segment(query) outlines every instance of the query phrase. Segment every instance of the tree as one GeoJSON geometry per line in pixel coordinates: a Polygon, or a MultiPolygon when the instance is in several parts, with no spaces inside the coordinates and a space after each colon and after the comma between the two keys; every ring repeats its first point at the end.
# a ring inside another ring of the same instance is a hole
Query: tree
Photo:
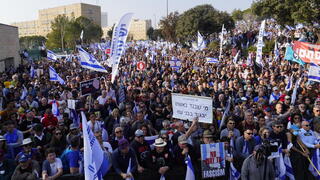
{"type": "Polygon", "coordinates": [[[320,18],[320,4],[319,0],[280,0],[282,1],[276,0],[259,0],[254,2],[251,7],[254,13],[259,16],[265,18],[274,18],[279,24],[284,25],[293,25],[298,23],[302,23],[311,24],[318,21],[320,18]]]}
{"type": "Polygon", "coordinates": [[[84,31],[83,42],[88,43],[96,41],[100,41],[101,38],[103,34],[103,32],[100,26],[96,24],[95,24],[89,19],[85,17],[81,16],[75,20],[80,26],[81,30],[83,30],[84,31]]]}
{"type": "Polygon", "coordinates": [[[232,17],[234,21],[239,21],[243,19],[243,13],[244,15],[243,11],[242,11],[239,9],[234,9],[231,14],[232,17]]]}
{"type": "Polygon", "coordinates": [[[199,31],[206,36],[213,33],[222,31],[221,30],[221,28],[223,24],[228,29],[233,28],[234,26],[234,22],[230,15],[229,14],[225,12],[221,12],[215,9],[210,5],[199,5],[184,12],[179,18],[179,19],[177,23],[176,34],[180,41],[186,41],[190,40],[195,39],[198,30],[199,31]]]}
{"type": "Polygon", "coordinates": [[[48,34],[48,42],[47,46],[50,48],[56,48],[61,47],[63,51],[64,50],[65,44],[65,36],[67,27],[70,21],[68,17],[64,15],[58,15],[51,23],[51,27],[52,31],[48,34]]]}
{"type": "Polygon", "coordinates": [[[111,38],[112,38],[113,32],[113,30],[115,26],[115,24],[113,24],[112,28],[108,30],[107,35],[111,38]]]}
{"type": "Polygon", "coordinates": [[[46,42],[46,38],[42,36],[26,36],[24,37],[20,37],[19,40],[20,48],[23,49],[32,49],[36,48],[40,46],[42,46],[42,44],[46,42]]]}
{"type": "Polygon", "coordinates": [[[176,28],[179,17],[179,14],[176,10],[175,12],[171,12],[168,16],[169,17],[162,18],[160,21],[160,28],[162,36],[166,39],[165,40],[172,42],[177,42],[176,32],[176,28]]]}

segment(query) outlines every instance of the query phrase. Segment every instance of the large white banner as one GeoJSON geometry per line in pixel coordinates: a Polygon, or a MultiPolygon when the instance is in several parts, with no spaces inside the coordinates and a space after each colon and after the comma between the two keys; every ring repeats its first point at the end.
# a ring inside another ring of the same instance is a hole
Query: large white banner
{"type": "Polygon", "coordinates": [[[111,82],[113,83],[115,78],[118,73],[118,68],[121,56],[122,55],[125,48],[126,41],[129,31],[131,19],[133,15],[133,13],[128,13],[123,16],[122,17],[119,22],[114,29],[111,45],[111,59],[110,57],[112,64],[112,71],[111,82]]]}
{"type": "Polygon", "coordinates": [[[196,96],[173,93],[172,94],[172,101],[173,113],[173,117],[176,118],[184,120],[191,120],[196,117],[199,117],[199,122],[208,123],[212,123],[213,118],[213,114],[212,107],[213,102],[212,98],[208,97],[196,96]]]}
{"type": "Polygon", "coordinates": [[[265,25],[265,20],[263,20],[261,24],[260,30],[259,33],[257,46],[256,59],[256,63],[261,66],[263,65],[262,62],[262,49],[264,45],[263,40],[265,25]]]}

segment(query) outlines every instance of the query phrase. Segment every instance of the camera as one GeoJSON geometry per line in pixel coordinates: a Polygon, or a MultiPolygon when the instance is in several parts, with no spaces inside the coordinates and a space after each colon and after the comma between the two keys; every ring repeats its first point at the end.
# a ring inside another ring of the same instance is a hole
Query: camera
{"type": "Polygon", "coordinates": [[[256,150],[256,153],[262,154],[266,157],[268,157],[272,154],[270,153],[276,152],[278,151],[279,143],[279,141],[277,140],[272,140],[264,139],[260,147],[256,150]]]}

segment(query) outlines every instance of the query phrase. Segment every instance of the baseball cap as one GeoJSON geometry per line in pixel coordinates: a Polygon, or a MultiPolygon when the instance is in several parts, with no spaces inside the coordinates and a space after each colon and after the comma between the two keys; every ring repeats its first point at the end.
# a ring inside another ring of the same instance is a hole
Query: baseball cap
{"type": "Polygon", "coordinates": [[[128,147],[129,146],[129,142],[125,139],[121,139],[118,143],[118,146],[120,150],[122,150],[128,147]]]}
{"type": "Polygon", "coordinates": [[[274,88],[273,86],[273,91],[279,90],[277,89],[279,88],[275,86],[274,88]]]}
{"type": "Polygon", "coordinates": [[[290,99],[291,97],[287,95],[286,97],[285,95],[285,99],[290,99]]]}
{"type": "Polygon", "coordinates": [[[19,161],[20,162],[25,162],[29,160],[29,157],[24,154],[20,156],[19,161]]]}
{"type": "Polygon", "coordinates": [[[138,137],[144,136],[144,132],[141,130],[139,129],[135,131],[135,136],[138,137]]]}
{"type": "Polygon", "coordinates": [[[79,127],[75,124],[74,123],[70,124],[70,130],[77,129],[79,127]]]}

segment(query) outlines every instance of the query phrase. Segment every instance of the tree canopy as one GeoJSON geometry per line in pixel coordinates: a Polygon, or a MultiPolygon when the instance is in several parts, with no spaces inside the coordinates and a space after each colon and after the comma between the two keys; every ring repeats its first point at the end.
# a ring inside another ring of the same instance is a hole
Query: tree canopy
{"type": "Polygon", "coordinates": [[[66,16],[64,15],[60,15],[55,18],[53,22],[51,22],[51,27],[52,31],[47,35],[48,39],[47,43],[46,44],[48,48],[60,48],[64,49],[65,47],[70,48],[74,48],[76,44],[76,42],[80,40],[80,35],[82,30],[84,31],[83,38],[83,42],[88,43],[95,41],[99,41],[103,34],[102,30],[100,26],[95,24],[90,20],[82,16],[75,19],[74,18],[70,19],[66,16]]]}
{"type": "Polygon", "coordinates": [[[284,25],[293,25],[298,23],[302,23],[311,24],[318,21],[320,18],[320,1],[318,0],[262,0],[258,0],[253,3],[251,8],[255,14],[261,17],[266,18],[274,18],[279,24],[284,25]]]}
{"type": "Polygon", "coordinates": [[[176,29],[177,23],[179,18],[179,14],[176,10],[176,12],[172,12],[167,16],[169,17],[162,18],[160,21],[160,28],[162,36],[168,41],[175,42],[177,42],[176,29]]]}
{"type": "Polygon", "coordinates": [[[227,29],[235,27],[234,26],[234,22],[230,15],[226,12],[222,12],[215,9],[210,5],[199,5],[184,12],[179,18],[177,24],[176,33],[178,38],[183,41],[193,39],[196,35],[198,30],[199,31],[206,36],[212,33],[219,32],[221,31],[221,28],[223,24],[227,29]]]}
{"type": "Polygon", "coordinates": [[[42,44],[46,42],[46,38],[42,36],[26,36],[24,37],[20,37],[19,40],[20,48],[23,49],[32,49],[40,47],[38,46],[42,46],[42,44]]]}

